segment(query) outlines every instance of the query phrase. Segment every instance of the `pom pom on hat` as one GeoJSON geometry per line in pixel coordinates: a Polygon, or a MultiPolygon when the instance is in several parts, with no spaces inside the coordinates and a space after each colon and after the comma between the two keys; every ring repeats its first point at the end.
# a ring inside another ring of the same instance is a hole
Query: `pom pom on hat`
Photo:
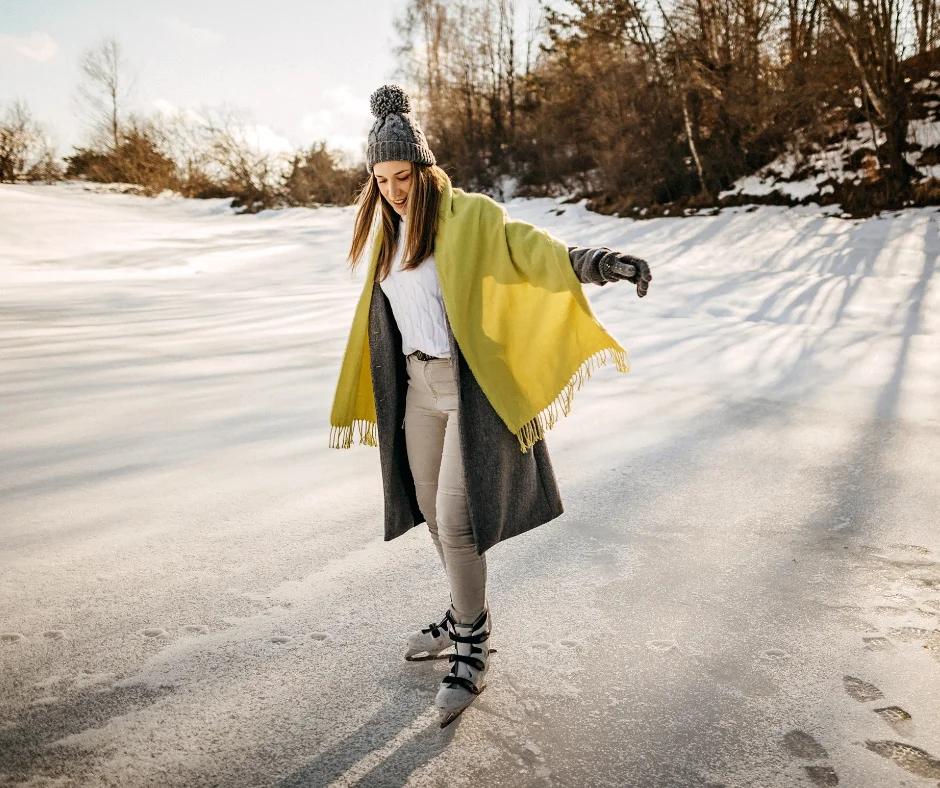
{"type": "Polygon", "coordinates": [[[374,91],[370,98],[370,105],[373,115],[380,119],[391,113],[404,114],[411,112],[410,98],[398,84],[385,84],[374,91]]]}

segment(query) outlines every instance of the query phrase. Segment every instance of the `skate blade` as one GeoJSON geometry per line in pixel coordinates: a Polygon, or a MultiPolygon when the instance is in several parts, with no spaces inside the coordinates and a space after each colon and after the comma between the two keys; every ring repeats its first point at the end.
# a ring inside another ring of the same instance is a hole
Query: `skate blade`
{"type": "MultiPolygon", "coordinates": [[[[440,660],[448,659],[448,653],[441,652],[441,653],[430,655],[421,655],[417,656],[411,655],[405,655],[404,658],[407,661],[417,661],[440,660]]],[[[490,649],[489,654],[493,654],[497,653],[497,649],[490,649]]]]}
{"type": "Polygon", "coordinates": [[[440,724],[441,729],[445,728],[461,715],[473,702],[481,694],[485,691],[487,685],[484,685],[478,694],[474,695],[468,700],[466,704],[458,709],[443,712],[440,724]]]}
{"type": "Polygon", "coordinates": [[[413,656],[405,655],[404,658],[407,661],[417,661],[440,660],[447,659],[448,655],[447,653],[440,653],[436,654],[428,654],[417,656],[413,656]]]}

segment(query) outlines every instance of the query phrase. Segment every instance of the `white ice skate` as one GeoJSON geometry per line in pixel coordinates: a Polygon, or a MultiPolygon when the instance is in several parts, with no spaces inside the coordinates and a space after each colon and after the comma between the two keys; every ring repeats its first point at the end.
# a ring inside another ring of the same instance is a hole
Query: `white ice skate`
{"type": "Polygon", "coordinates": [[[429,626],[409,635],[405,655],[406,661],[419,661],[435,659],[445,659],[446,655],[439,653],[450,648],[452,644],[449,633],[449,627],[455,622],[451,615],[451,611],[449,607],[440,623],[432,622],[429,626]]]}
{"type": "Polygon", "coordinates": [[[487,605],[476,620],[471,624],[454,623],[453,617],[449,626],[450,639],[455,643],[455,653],[447,655],[452,664],[450,672],[443,678],[434,703],[441,711],[440,728],[445,727],[460,715],[463,711],[485,688],[484,680],[488,667],[490,652],[496,650],[490,649],[491,619],[487,605]]]}

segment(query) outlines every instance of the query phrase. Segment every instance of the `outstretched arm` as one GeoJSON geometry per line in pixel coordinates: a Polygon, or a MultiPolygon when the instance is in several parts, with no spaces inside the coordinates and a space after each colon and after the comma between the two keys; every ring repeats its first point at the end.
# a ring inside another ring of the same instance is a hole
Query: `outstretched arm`
{"type": "Polygon", "coordinates": [[[574,271],[581,283],[590,283],[602,286],[610,282],[624,280],[636,284],[638,297],[646,296],[652,278],[648,263],[642,259],[618,252],[606,247],[581,247],[568,245],[569,257],[574,271]]]}

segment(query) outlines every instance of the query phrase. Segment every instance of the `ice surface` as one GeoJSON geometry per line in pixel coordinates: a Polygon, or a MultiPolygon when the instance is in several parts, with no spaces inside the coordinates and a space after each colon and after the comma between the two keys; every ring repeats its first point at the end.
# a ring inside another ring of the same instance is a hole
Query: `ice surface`
{"type": "Polygon", "coordinates": [[[446,581],[423,527],[385,544],[376,449],[327,449],[329,404],[361,279],[344,268],[353,209],[290,210],[235,217],[225,203],[88,192],[74,184],[0,188],[0,783],[160,785],[821,785],[928,785],[940,747],[940,536],[940,291],[936,278],[939,213],[924,208],[848,222],[816,207],[736,207],[713,216],[635,221],[601,216],[551,200],[510,200],[507,210],[573,244],[607,245],[649,260],[655,280],[642,301],[628,283],[585,288],[598,317],[630,351],[632,372],[598,371],[547,439],[567,509],[561,518],[488,552],[494,647],[488,689],[458,721],[441,732],[432,700],[448,662],[404,662],[406,633],[439,617],[447,602],[446,581]]]}

